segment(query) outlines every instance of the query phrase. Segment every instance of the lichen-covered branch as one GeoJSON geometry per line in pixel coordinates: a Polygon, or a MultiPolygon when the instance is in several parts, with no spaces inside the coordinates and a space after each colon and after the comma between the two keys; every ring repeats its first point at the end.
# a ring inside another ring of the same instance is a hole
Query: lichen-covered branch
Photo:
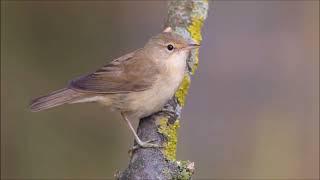
{"type": "MultiPolygon", "coordinates": [[[[129,179],[190,179],[194,171],[194,163],[189,161],[180,161],[176,160],[177,137],[177,132],[179,128],[181,109],[185,105],[185,100],[190,84],[190,77],[195,71],[199,61],[198,57],[199,51],[195,49],[190,55],[188,62],[188,70],[180,87],[175,94],[175,95],[165,106],[161,111],[150,116],[140,120],[137,134],[143,140],[148,140],[153,139],[155,142],[164,146],[164,148],[142,148],[135,150],[132,154],[128,167],[122,172],[118,172],[115,178],[124,180],[129,179]]],[[[206,18],[209,6],[207,0],[174,0],[168,2],[168,15],[165,27],[170,26],[174,31],[190,41],[201,43],[201,29],[206,18]]]]}

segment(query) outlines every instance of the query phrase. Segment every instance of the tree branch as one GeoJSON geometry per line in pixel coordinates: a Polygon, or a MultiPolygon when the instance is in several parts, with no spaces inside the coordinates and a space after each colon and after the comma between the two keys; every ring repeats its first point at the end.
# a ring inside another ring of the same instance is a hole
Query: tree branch
{"type": "MultiPolygon", "coordinates": [[[[176,158],[177,132],[179,125],[179,121],[181,110],[185,103],[185,98],[187,94],[190,83],[190,77],[194,72],[198,64],[198,50],[194,50],[190,55],[188,62],[188,72],[186,73],[183,81],[175,95],[165,106],[161,111],[150,116],[140,120],[137,132],[139,137],[144,141],[152,139],[159,144],[163,145],[164,149],[152,148],[142,148],[138,149],[133,152],[127,169],[122,172],[119,172],[115,175],[117,179],[125,180],[128,179],[190,179],[194,171],[194,163],[187,161],[177,161],[176,158]]],[[[174,31],[184,37],[185,39],[199,43],[201,42],[201,29],[204,21],[207,16],[208,8],[208,0],[175,0],[168,3],[168,16],[165,25],[166,27],[170,26],[174,31]]]]}

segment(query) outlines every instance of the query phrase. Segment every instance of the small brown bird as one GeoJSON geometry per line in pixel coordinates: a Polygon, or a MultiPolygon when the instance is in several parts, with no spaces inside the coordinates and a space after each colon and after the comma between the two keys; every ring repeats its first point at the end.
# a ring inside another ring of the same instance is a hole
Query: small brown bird
{"type": "Polygon", "coordinates": [[[126,121],[130,129],[133,133],[137,144],[141,147],[159,147],[158,145],[150,143],[152,141],[145,141],[140,140],[129,120],[136,120],[147,116],[160,110],[167,101],[173,96],[183,79],[186,68],[186,63],[190,50],[200,46],[197,44],[190,44],[182,37],[175,33],[168,27],[161,33],[151,38],[144,47],[114,60],[96,71],[92,73],[75,79],[70,82],[67,87],[53,92],[45,96],[34,99],[31,104],[31,110],[35,112],[65,104],[69,104],[87,102],[98,102],[111,108],[120,111],[122,116],[126,121]]]}

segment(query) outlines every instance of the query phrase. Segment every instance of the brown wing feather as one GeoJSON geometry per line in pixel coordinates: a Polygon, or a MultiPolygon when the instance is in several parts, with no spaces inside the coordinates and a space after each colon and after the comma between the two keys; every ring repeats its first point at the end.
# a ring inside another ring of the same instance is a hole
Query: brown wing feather
{"type": "Polygon", "coordinates": [[[142,91],[147,89],[152,86],[152,84],[156,78],[157,69],[153,62],[148,59],[141,54],[144,53],[140,50],[138,50],[121,57],[104,66],[93,73],[73,80],[70,84],[70,88],[77,90],[96,93],[126,93],[131,92],[142,91]]]}

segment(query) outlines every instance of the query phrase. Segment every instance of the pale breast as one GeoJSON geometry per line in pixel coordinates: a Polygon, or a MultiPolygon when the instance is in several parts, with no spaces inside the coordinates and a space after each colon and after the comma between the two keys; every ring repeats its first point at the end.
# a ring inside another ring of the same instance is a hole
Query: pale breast
{"type": "Polygon", "coordinates": [[[187,53],[179,54],[178,53],[178,57],[172,57],[172,59],[168,59],[169,65],[165,67],[165,69],[160,73],[159,77],[151,88],[147,90],[139,92],[135,92],[128,94],[127,99],[126,98],[128,104],[127,108],[138,118],[144,117],[149,115],[155,112],[160,110],[167,101],[172,97],[179,86],[184,76],[186,65],[186,59],[187,53]]]}

